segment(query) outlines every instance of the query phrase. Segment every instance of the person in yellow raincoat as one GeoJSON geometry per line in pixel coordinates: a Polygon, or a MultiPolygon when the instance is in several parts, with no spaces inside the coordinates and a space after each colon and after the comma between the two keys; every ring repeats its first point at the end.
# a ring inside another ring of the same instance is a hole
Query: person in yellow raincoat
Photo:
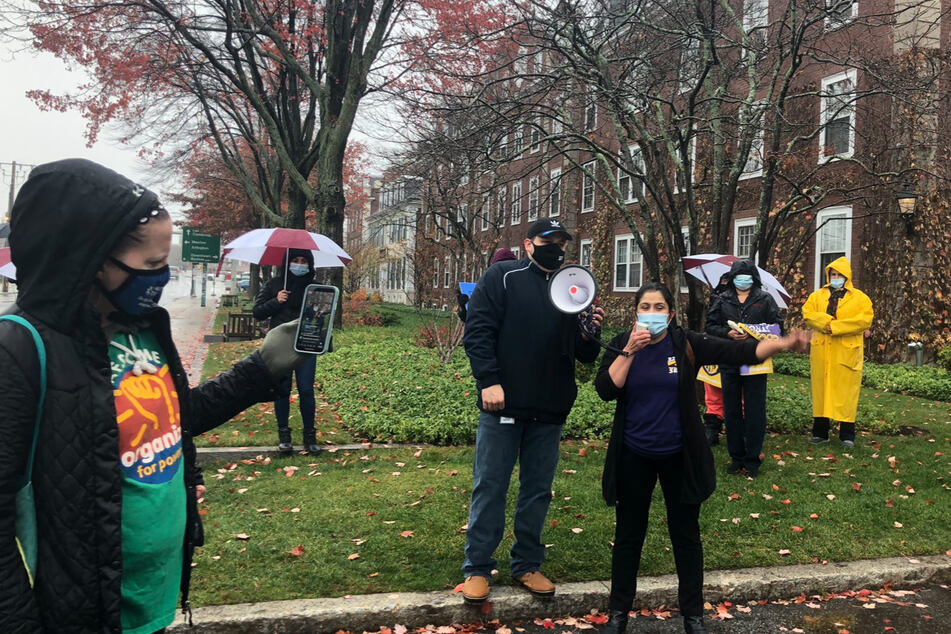
{"type": "Polygon", "coordinates": [[[814,424],[810,442],[815,443],[828,442],[831,420],[840,422],[839,438],[847,448],[853,446],[855,438],[855,421],[863,367],[863,338],[873,319],[873,306],[868,296],[853,286],[851,266],[847,258],[841,257],[826,265],[826,284],[811,294],[802,308],[803,317],[807,326],[814,331],[811,342],[811,377],[814,424]]]}

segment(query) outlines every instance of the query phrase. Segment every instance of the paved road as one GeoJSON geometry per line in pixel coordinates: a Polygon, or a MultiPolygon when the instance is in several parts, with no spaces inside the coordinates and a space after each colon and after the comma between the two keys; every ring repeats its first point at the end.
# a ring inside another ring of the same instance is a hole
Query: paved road
{"type": "MultiPolygon", "coordinates": [[[[839,598],[823,601],[790,602],[785,605],[772,603],[728,607],[729,619],[705,618],[710,634],[757,634],[780,633],[819,634],[863,634],[893,632],[897,634],[946,634],[951,632],[951,586],[936,586],[912,592],[895,591],[890,594],[873,593],[867,597],[839,598]]],[[[564,634],[568,632],[582,634],[599,632],[604,626],[596,625],[590,630],[590,625],[577,615],[574,619],[567,617],[551,617],[550,622],[502,623],[514,634],[564,634]]],[[[682,622],[678,612],[672,611],[668,620],[661,620],[653,616],[638,616],[630,620],[628,634],[670,634],[683,632],[682,622]]],[[[457,631],[479,631],[478,626],[465,628],[457,624],[452,626],[457,631]]],[[[485,629],[490,631],[498,625],[493,625],[485,629]]]]}

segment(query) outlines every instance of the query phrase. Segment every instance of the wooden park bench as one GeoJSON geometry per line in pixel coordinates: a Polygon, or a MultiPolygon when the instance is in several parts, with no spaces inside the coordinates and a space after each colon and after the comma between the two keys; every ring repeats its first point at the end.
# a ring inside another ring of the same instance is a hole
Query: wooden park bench
{"type": "Polygon", "coordinates": [[[239,302],[240,296],[232,294],[224,294],[220,296],[220,307],[230,307],[237,306],[239,302]]]}
{"type": "Polygon", "coordinates": [[[237,312],[228,314],[228,320],[224,327],[225,341],[249,340],[263,337],[266,333],[267,329],[265,322],[260,322],[254,318],[253,313],[249,312],[237,312]]]}

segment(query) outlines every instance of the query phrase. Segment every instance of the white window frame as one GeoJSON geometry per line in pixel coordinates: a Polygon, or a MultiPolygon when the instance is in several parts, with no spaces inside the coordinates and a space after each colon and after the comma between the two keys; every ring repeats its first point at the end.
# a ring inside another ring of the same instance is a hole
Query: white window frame
{"type": "Polygon", "coordinates": [[[530,137],[530,152],[535,153],[539,152],[541,148],[541,138],[542,136],[541,121],[537,120],[531,125],[529,139],[530,137]]]}
{"type": "Polygon", "coordinates": [[[857,114],[856,109],[857,74],[855,68],[826,77],[821,80],[820,103],[820,111],[819,152],[818,162],[823,163],[853,156],[855,149],[855,131],[857,114]],[[841,81],[851,81],[853,91],[848,99],[849,121],[848,129],[849,135],[849,147],[846,153],[826,154],[826,127],[828,122],[829,106],[828,102],[837,98],[828,96],[828,91],[830,86],[841,81]]]}
{"type": "Polygon", "coordinates": [[[595,207],[595,188],[596,166],[596,161],[590,161],[582,165],[582,183],[580,200],[582,213],[592,212],[595,207]],[[586,202],[587,195],[590,188],[590,203],[586,202]]]}
{"type": "MultiPolygon", "coordinates": [[[[824,20],[824,30],[835,30],[844,27],[856,19],[858,15],[858,0],[854,0],[851,4],[851,10],[849,14],[834,18],[827,14],[824,20]]],[[[836,2],[836,0],[825,0],[825,7],[827,12],[836,2]]]]}
{"type": "Polygon", "coordinates": [[[438,257],[434,257],[433,266],[434,275],[433,280],[433,288],[439,288],[439,269],[438,264],[439,262],[438,257]]]}
{"type": "MultiPolygon", "coordinates": [[[[644,196],[646,189],[646,185],[643,178],[637,178],[624,171],[623,167],[618,167],[618,187],[623,197],[621,202],[628,203],[636,202],[644,196]],[[640,186],[640,196],[636,195],[631,195],[635,190],[635,180],[637,180],[640,186]],[[626,179],[627,185],[621,185],[626,179]]],[[[638,144],[632,144],[629,148],[632,164],[639,172],[643,176],[644,172],[646,168],[644,162],[643,155],[638,144]]]]}
{"type": "Polygon", "coordinates": [[[681,52],[678,69],[677,90],[680,94],[686,93],[694,88],[694,83],[697,79],[697,73],[699,73],[702,60],[701,40],[695,37],[688,37],[684,47],[681,52]],[[693,74],[689,77],[684,77],[684,73],[689,71],[693,74]]]}
{"type": "Polygon", "coordinates": [[[640,251],[639,246],[633,234],[615,235],[614,247],[613,266],[613,290],[616,292],[636,292],[643,282],[643,255],[640,251]],[[627,261],[623,263],[627,266],[626,275],[625,286],[618,286],[618,280],[617,269],[619,264],[618,257],[619,250],[618,246],[620,242],[626,242],[627,254],[627,261]],[[634,262],[633,257],[633,247],[638,249],[638,259],[639,269],[638,278],[635,285],[631,285],[631,267],[634,262]]]}
{"type": "Polygon", "coordinates": [[[764,156],[765,148],[765,130],[761,120],[758,130],[751,143],[748,156],[742,172],[739,179],[744,180],[758,177],[762,175],[765,162],[764,156]],[[754,152],[758,152],[758,166],[751,170],[751,159],[755,157],[754,152]]]}
{"type": "Polygon", "coordinates": [[[534,176],[529,179],[528,205],[527,220],[529,222],[533,222],[539,218],[539,176],[534,176]]]}
{"type": "Polygon", "coordinates": [[[597,87],[589,86],[585,93],[585,100],[583,114],[584,119],[582,128],[586,131],[594,131],[597,127],[598,115],[597,92],[597,87]]]}
{"type": "Polygon", "coordinates": [[[449,288],[450,284],[451,269],[450,268],[450,256],[444,256],[444,279],[443,288],[449,288]]]}
{"type": "Polygon", "coordinates": [[[593,239],[582,239],[579,243],[579,264],[582,266],[590,269],[592,265],[593,253],[593,239]],[[586,253],[587,249],[587,258],[585,257],[586,253]]]}
{"type": "Polygon", "coordinates": [[[520,259],[520,247],[518,246],[514,246],[510,248],[510,249],[516,257],[516,259],[520,259]]]}
{"type": "MultiPolygon", "coordinates": [[[[756,217],[739,219],[734,221],[733,244],[733,255],[737,257],[748,259],[750,258],[749,253],[742,255],[739,253],[740,241],[740,228],[754,227],[754,231],[753,235],[755,235],[755,228],[757,221],[756,217]]],[[[711,280],[712,283],[716,284],[719,280],[711,280]]]]}
{"type": "Polygon", "coordinates": [[[519,182],[513,183],[511,201],[511,214],[510,221],[513,226],[521,223],[522,209],[521,211],[522,199],[522,181],[517,181],[519,182]]]}
{"type": "Polygon", "coordinates": [[[488,231],[490,224],[489,220],[490,208],[490,195],[487,191],[482,197],[481,230],[484,231],[488,231]]]}
{"type": "Polygon", "coordinates": [[[562,120],[556,116],[551,118],[551,124],[550,128],[552,136],[556,136],[562,134],[564,128],[562,120]]]}
{"type": "MultiPolygon", "coordinates": [[[[696,142],[697,136],[696,132],[694,131],[688,142],[689,146],[691,176],[695,173],[697,144],[696,142]]],[[[682,172],[679,170],[675,170],[674,179],[674,188],[673,193],[677,194],[681,193],[680,185],[678,181],[678,175],[682,172]]],[[[686,176],[685,178],[685,185],[686,183],[686,176]]]]}
{"type": "Polygon", "coordinates": [[[743,5],[743,24],[744,30],[747,35],[754,29],[761,29],[767,27],[769,22],[769,0],[744,0],[743,5]],[[754,14],[754,9],[758,10],[754,14]]]}
{"type": "Polygon", "coordinates": [[[501,227],[505,225],[506,209],[506,202],[508,193],[507,189],[507,185],[502,185],[496,193],[497,214],[496,221],[496,226],[501,227]]]}
{"type": "MultiPolygon", "coordinates": [[[[689,226],[684,226],[681,230],[681,235],[685,250],[685,256],[689,256],[692,255],[690,247],[689,236],[689,226]]],[[[680,288],[680,293],[683,294],[689,292],[689,288],[687,284],[686,275],[682,263],[679,274],[680,288]]]]}
{"type": "Polygon", "coordinates": [[[550,174],[549,211],[549,217],[556,217],[560,215],[562,204],[560,184],[561,176],[561,168],[556,168],[551,170],[550,174]]]}
{"type": "MultiPolygon", "coordinates": [[[[816,214],[816,225],[818,229],[830,216],[842,215],[844,218],[843,222],[845,227],[845,248],[844,253],[845,257],[851,258],[852,218],[852,206],[838,206],[826,208],[816,214]]],[[[824,283],[824,272],[821,265],[822,257],[821,245],[822,233],[822,229],[816,231],[814,240],[815,262],[815,289],[820,288],[824,283]]]]}
{"type": "Polygon", "coordinates": [[[515,130],[513,134],[512,149],[512,157],[517,158],[524,150],[524,126],[520,125],[515,130]]]}

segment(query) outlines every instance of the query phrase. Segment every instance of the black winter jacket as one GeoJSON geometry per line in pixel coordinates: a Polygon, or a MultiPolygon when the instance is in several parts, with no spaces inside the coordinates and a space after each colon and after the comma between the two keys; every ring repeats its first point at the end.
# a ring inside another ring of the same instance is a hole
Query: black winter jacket
{"type": "MultiPolygon", "coordinates": [[[[730,328],[728,321],[750,324],[764,323],[777,324],[782,328],[778,307],[773,297],[763,290],[758,270],[749,260],[741,260],[734,263],[729,273],[725,276],[726,287],[713,301],[707,315],[705,331],[714,337],[727,338],[730,328]],[[732,280],[738,274],[750,274],[753,278],[753,285],[745,302],[740,302],[732,280]]],[[[721,370],[736,372],[737,366],[730,364],[723,364],[721,370]]]]}
{"type": "Polygon", "coordinates": [[[548,294],[549,275],[527,259],[516,261],[502,261],[491,266],[480,279],[470,299],[463,340],[479,393],[478,406],[482,410],[481,389],[499,383],[504,390],[505,408],[492,414],[525,420],[557,424],[564,423],[576,398],[575,360],[590,364],[598,357],[598,342],[582,339],[577,316],[561,313],[552,304],[548,294]]]}
{"type": "MultiPolygon", "coordinates": [[[[698,366],[725,363],[738,365],[757,363],[755,350],[758,342],[751,340],[736,342],[693,332],[679,327],[671,327],[668,333],[672,340],[678,371],[679,383],[678,394],[681,428],[684,447],[684,483],[681,501],[686,504],[700,504],[712,494],[716,487],[716,480],[713,456],[705,435],[697,406],[695,387],[698,366]],[[693,352],[693,361],[687,351],[687,341],[693,352]]],[[[595,389],[604,401],[617,400],[602,480],[602,494],[608,505],[613,506],[617,503],[618,473],[624,440],[624,429],[626,421],[626,385],[618,388],[610,377],[609,368],[619,354],[608,349],[605,353],[595,379],[595,389]]],[[[629,332],[622,332],[610,342],[613,347],[621,349],[627,344],[629,332]]]]}
{"type": "MultiPolygon", "coordinates": [[[[0,480],[0,632],[117,633],[121,631],[120,609],[122,570],[121,529],[121,473],[118,449],[118,431],[106,339],[97,313],[87,302],[95,273],[118,241],[156,201],[155,195],[119,175],[88,161],[68,160],[35,168],[18,196],[12,214],[11,248],[19,280],[19,298],[12,312],[24,316],[39,330],[48,351],[48,387],[32,478],[38,526],[38,562],[35,588],[31,590],[14,542],[13,497],[23,475],[33,432],[38,385],[38,362],[32,339],[24,328],[8,321],[0,322],[0,480]]],[[[166,354],[180,401],[185,483],[188,501],[181,590],[187,601],[193,549],[200,530],[195,497],[195,450],[191,437],[221,424],[254,402],[272,400],[278,389],[257,352],[237,364],[231,371],[191,389],[172,340],[167,312],[158,308],[145,316],[166,354]]]]}

